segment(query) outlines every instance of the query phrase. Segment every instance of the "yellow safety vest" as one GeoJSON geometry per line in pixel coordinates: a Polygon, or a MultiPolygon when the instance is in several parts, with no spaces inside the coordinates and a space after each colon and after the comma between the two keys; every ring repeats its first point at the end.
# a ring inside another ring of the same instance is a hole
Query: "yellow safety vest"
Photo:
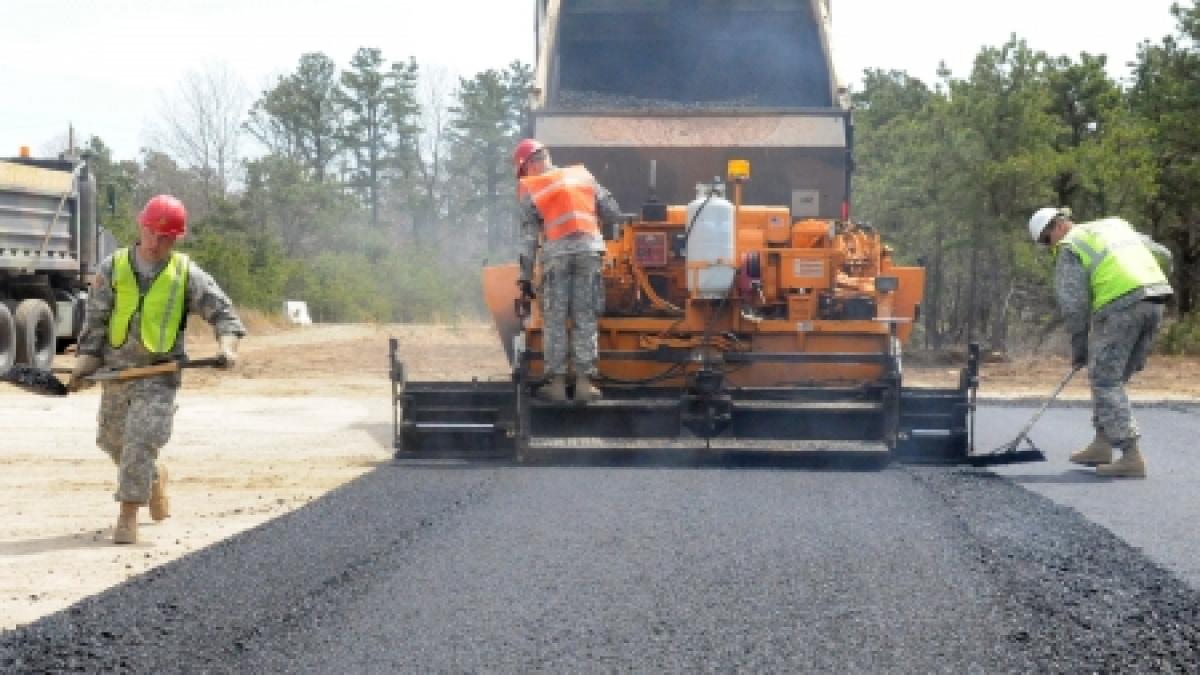
{"type": "Polygon", "coordinates": [[[1160,266],[1137,232],[1128,222],[1118,218],[1109,218],[1103,220],[1074,225],[1057,246],[1066,246],[1076,253],[1089,273],[1092,301],[1091,310],[1095,311],[1131,291],[1145,286],[1168,283],[1160,266]]]}
{"type": "Polygon", "coordinates": [[[127,341],[132,316],[140,310],[141,317],[139,326],[142,343],[150,353],[165,354],[173,348],[177,339],[185,312],[185,300],[189,262],[185,253],[172,253],[171,258],[153,281],[148,292],[142,296],[130,257],[132,249],[124,248],[115,252],[113,258],[113,272],[114,306],[109,322],[109,341],[112,348],[119,348],[127,341]]]}

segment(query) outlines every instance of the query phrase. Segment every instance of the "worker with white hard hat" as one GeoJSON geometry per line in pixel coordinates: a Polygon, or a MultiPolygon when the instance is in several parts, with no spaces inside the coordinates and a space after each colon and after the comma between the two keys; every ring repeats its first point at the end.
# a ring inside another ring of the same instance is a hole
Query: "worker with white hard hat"
{"type": "Polygon", "coordinates": [[[1133,374],[1143,368],[1162,320],[1165,302],[1173,294],[1166,275],[1170,269],[1170,251],[1141,234],[1122,218],[1110,218],[1077,224],[1072,221],[1070,208],[1045,207],[1037,210],[1028,221],[1029,233],[1036,243],[1051,248],[1055,261],[1055,292],[1071,341],[1073,366],[1088,368],[1093,400],[1094,439],[1086,448],[1071,455],[1073,463],[1096,467],[1097,474],[1109,477],[1145,478],[1146,468],[1139,447],[1139,433],[1124,386],[1133,374]],[[1114,460],[1114,449],[1121,451],[1121,458],[1114,460]]]}

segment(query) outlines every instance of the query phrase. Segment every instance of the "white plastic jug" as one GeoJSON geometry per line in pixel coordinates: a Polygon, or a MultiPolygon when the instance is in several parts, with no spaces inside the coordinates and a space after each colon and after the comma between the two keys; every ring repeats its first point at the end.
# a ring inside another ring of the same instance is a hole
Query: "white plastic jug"
{"type": "Polygon", "coordinates": [[[686,247],[688,289],[691,297],[701,299],[721,299],[729,294],[736,273],[735,254],[736,237],[735,228],[735,208],[724,196],[724,184],[716,183],[712,185],[697,184],[697,198],[687,205],[687,222],[691,228],[686,247]]]}

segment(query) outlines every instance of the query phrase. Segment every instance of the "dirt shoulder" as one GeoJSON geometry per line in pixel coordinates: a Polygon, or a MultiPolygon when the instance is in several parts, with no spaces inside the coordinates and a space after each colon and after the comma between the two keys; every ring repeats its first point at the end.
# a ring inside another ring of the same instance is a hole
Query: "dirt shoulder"
{"type": "MultiPolygon", "coordinates": [[[[98,389],[59,398],[39,396],[0,384],[0,420],[4,439],[0,452],[0,509],[9,516],[0,525],[0,630],[27,623],[122,581],[296,509],[391,458],[391,428],[388,338],[395,337],[412,379],[503,378],[508,373],[501,348],[489,325],[467,323],[456,326],[377,325],[255,326],[242,348],[243,361],[235,372],[189,370],[179,399],[174,434],[162,457],[171,469],[172,518],[154,524],[143,511],[139,544],[115,547],[110,538],[118,507],[112,499],[116,470],[94,443],[96,416],[98,389]]],[[[1064,359],[984,364],[980,393],[995,396],[1044,396],[1068,369],[1064,359]]],[[[1200,398],[1200,360],[1155,358],[1131,389],[1134,398],[1200,398]]],[[[906,383],[951,386],[957,379],[958,365],[907,366],[906,383]]],[[[215,342],[202,328],[189,333],[189,350],[195,357],[215,353],[215,342]]],[[[1086,399],[1086,378],[1078,378],[1067,395],[1086,399]]],[[[63,356],[57,365],[69,366],[72,359],[63,356]]]]}
{"type": "MultiPolygon", "coordinates": [[[[1069,360],[1063,357],[1051,356],[1032,357],[1023,356],[1010,359],[995,360],[981,364],[979,378],[979,395],[984,398],[1042,398],[1049,396],[1071,369],[1069,360]]],[[[1134,376],[1128,387],[1128,394],[1133,401],[1192,401],[1200,399],[1200,357],[1151,356],[1145,369],[1134,376]]],[[[952,386],[957,380],[960,367],[947,365],[909,364],[905,366],[905,386],[952,386]]],[[[1086,400],[1091,397],[1086,369],[1076,374],[1060,396],[1065,400],[1086,400]]]]}
{"type": "MultiPolygon", "coordinates": [[[[118,508],[112,498],[116,469],[94,443],[99,388],[60,398],[40,396],[0,383],[0,424],[4,438],[0,452],[0,511],[8,515],[0,525],[0,630],[29,622],[150,569],[293,510],[391,458],[391,414],[388,372],[388,337],[397,337],[414,378],[441,378],[482,371],[505,373],[504,355],[486,325],[441,326],[322,325],[300,328],[255,327],[241,349],[243,360],[236,371],[190,370],[179,398],[173,436],[161,459],[171,468],[171,518],[155,524],[143,509],[138,545],[114,546],[110,539],[118,508]]],[[[189,353],[198,356],[216,353],[212,336],[201,330],[189,333],[189,353]]],[[[73,358],[60,356],[55,366],[70,366],[73,358]]]]}

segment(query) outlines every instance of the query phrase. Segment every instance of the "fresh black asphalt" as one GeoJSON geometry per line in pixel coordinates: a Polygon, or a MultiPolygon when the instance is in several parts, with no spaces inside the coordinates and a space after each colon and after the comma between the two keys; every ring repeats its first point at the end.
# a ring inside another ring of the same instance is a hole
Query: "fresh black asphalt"
{"type": "MultiPolygon", "coordinates": [[[[1160,562],[1091,520],[1091,515],[1025,488],[1039,469],[1012,467],[1016,480],[982,470],[945,467],[833,467],[768,458],[686,465],[609,462],[542,466],[421,462],[389,463],[296,512],[162,567],[32,624],[0,634],[0,672],[650,672],[739,671],[762,672],[1193,672],[1200,659],[1200,595],[1160,562]]],[[[1002,441],[1033,408],[986,409],[978,437],[1002,441]]],[[[1187,417],[1162,424],[1192,424],[1187,417]]]]}

